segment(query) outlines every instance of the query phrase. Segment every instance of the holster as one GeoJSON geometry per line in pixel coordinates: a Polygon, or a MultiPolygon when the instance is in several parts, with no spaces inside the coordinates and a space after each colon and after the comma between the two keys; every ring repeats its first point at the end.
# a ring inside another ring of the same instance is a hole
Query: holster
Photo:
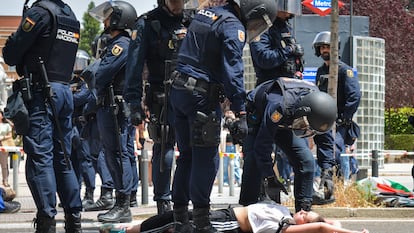
{"type": "Polygon", "coordinates": [[[26,103],[30,102],[33,98],[32,88],[31,77],[29,76],[24,76],[24,77],[13,82],[13,91],[20,91],[20,92],[25,103],[26,103]]]}
{"type": "Polygon", "coordinates": [[[152,113],[149,120],[148,129],[147,127],[149,136],[154,142],[155,143],[161,143],[161,126],[158,118],[153,114],[152,113]]]}
{"type": "Polygon", "coordinates": [[[211,147],[218,146],[220,142],[220,133],[221,127],[220,120],[217,116],[216,112],[214,111],[207,115],[204,113],[198,111],[195,120],[193,124],[193,145],[201,147],[211,147]]]}

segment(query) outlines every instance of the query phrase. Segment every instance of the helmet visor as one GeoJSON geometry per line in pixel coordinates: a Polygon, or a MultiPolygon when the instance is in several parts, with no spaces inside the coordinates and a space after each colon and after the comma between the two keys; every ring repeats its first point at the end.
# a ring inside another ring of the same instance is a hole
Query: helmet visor
{"type": "Polygon", "coordinates": [[[74,64],[74,69],[73,67],[74,72],[80,72],[85,69],[88,65],[89,61],[89,57],[85,55],[87,54],[78,53],[74,64]]]}
{"type": "Polygon", "coordinates": [[[248,20],[246,25],[247,37],[247,42],[250,42],[255,38],[263,33],[269,28],[272,26],[272,22],[267,14],[265,14],[261,17],[263,18],[257,18],[248,20]]]}
{"type": "Polygon", "coordinates": [[[99,5],[92,9],[88,12],[90,16],[101,22],[102,22],[106,19],[112,14],[113,10],[112,1],[110,2],[105,2],[99,5]]]}
{"type": "Polygon", "coordinates": [[[301,1],[299,0],[278,0],[278,7],[279,11],[287,12],[288,13],[293,14],[296,16],[301,15],[302,13],[302,8],[301,1]]]}
{"type": "Polygon", "coordinates": [[[311,129],[308,121],[306,116],[303,116],[299,118],[296,118],[293,122],[291,127],[293,131],[296,136],[301,138],[310,137],[311,137],[318,133],[315,130],[311,129]]]}

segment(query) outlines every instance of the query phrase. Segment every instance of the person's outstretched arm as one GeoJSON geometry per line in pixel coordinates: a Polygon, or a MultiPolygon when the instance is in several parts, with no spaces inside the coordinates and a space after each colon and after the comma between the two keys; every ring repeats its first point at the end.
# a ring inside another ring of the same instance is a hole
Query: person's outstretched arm
{"type": "Polygon", "coordinates": [[[335,233],[369,233],[369,231],[365,229],[361,230],[363,231],[358,231],[350,230],[332,225],[328,223],[318,222],[314,223],[309,223],[298,225],[292,225],[282,230],[282,233],[335,233]]]}

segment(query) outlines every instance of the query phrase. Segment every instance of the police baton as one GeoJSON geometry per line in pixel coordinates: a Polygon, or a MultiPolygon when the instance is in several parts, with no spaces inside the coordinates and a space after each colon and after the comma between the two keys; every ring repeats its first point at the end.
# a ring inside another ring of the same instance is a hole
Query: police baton
{"type": "Polygon", "coordinates": [[[59,141],[64,157],[66,165],[68,170],[72,170],[70,161],[68,153],[67,153],[64,141],[63,134],[62,130],[60,126],[55,103],[54,103],[52,98],[53,94],[51,86],[49,82],[48,77],[44,63],[44,62],[40,56],[39,58],[39,64],[41,72],[41,75],[44,80],[43,79],[45,86],[45,93],[47,101],[49,104],[51,108],[55,125],[58,132],[59,141]]]}
{"type": "Polygon", "coordinates": [[[168,108],[169,90],[172,83],[171,74],[171,69],[172,61],[170,60],[166,60],[165,62],[164,87],[164,94],[163,105],[160,118],[161,136],[161,149],[160,168],[160,172],[164,172],[165,156],[166,158],[165,152],[166,154],[166,145],[168,141],[169,133],[170,130],[168,122],[168,108]]]}
{"type": "Polygon", "coordinates": [[[123,152],[122,154],[121,136],[118,119],[117,116],[118,116],[119,108],[115,101],[115,98],[114,91],[112,83],[109,87],[109,96],[111,103],[110,102],[111,112],[113,117],[113,121],[115,129],[116,141],[118,148],[120,163],[121,174],[123,174],[123,164],[122,160],[123,152]]]}

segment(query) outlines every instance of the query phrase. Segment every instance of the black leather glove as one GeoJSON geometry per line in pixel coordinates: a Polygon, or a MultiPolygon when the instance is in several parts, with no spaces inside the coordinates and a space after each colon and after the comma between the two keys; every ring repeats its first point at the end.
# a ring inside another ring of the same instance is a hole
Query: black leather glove
{"type": "Polygon", "coordinates": [[[236,144],[242,144],[247,135],[248,131],[247,121],[246,114],[242,115],[240,115],[238,120],[235,121],[232,126],[229,130],[231,135],[233,139],[233,143],[236,144]]]}
{"type": "Polygon", "coordinates": [[[136,106],[132,107],[130,105],[130,112],[131,110],[130,116],[131,124],[135,126],[142,124],[142,123],[145,118],[145,116],[141,107],[140,106],[136,106]]]}
{"type": "Polygon", "coordinates": [[[265,178],[264,182],[266,187],[266,182],[267,184],[268,192],[269,196],[272,196],[272,192],[276,191],[280,192],[280,190],[284,192],[287,196],[288,194],[288,192],[285,186],[281,183],[277,177],[273,176],[271,177],[265,178]]]}
{"type": "Polygon", "coordinates": [[[297,43],[292,45],[294,47],[293,51],[294,49],[294,56],[298,56],[300,57],[304,55],[304,49],[302,45],[297,43]]]}

